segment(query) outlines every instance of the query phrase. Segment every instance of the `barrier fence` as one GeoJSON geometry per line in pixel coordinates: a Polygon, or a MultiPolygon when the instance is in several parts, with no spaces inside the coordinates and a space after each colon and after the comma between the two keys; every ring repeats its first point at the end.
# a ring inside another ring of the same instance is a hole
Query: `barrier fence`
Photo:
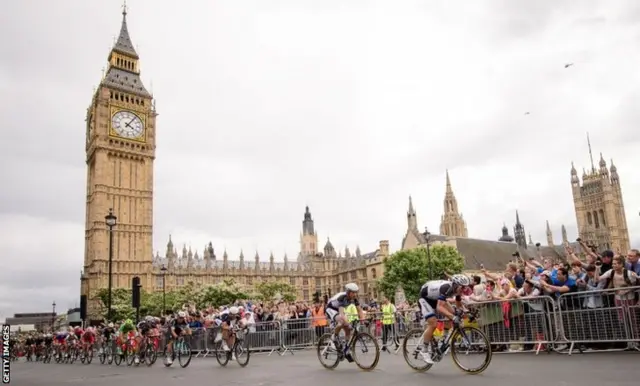
{"type": "MultiPolygon", "coordinates": [[[[604,351],[638,349],[640,340],[640,286],[627,288],[567,293],[555,297],[545,296],[468,303],[467,308],[477,308],[479,317],[472,323],[486,334],[496,352],[527,352],[554,351],[571,355],[574,351],[604,351]]],[[[329,323],[324,319],[292,319],[251,324],[245,340],[252,351],[283,355],[314,346],[320,336],[329,330],[329,323]]],[[[360,328],[370,333],[380,341],[381,346],[397,352],[404,336],[411,328],[424,326],[418,311],[404,310],[395,313],[392,319],[385,319],[381,313],[369,314],[360,328]]],[[[193,330],[190,342],[195,355],[205,357],[211,355],[220,339],[219,327],[193,330]]],[[[442,333],[443,323],[439,323],[435,336],[442,333]]]]}

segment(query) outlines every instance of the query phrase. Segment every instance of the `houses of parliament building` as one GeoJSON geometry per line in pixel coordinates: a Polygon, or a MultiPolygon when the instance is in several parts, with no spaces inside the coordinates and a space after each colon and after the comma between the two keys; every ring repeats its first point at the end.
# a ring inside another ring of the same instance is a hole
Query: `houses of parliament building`
{"type": "MultiPolygon", "coordinates": [[[[203,285],[219,283],[232,277],[238,284],[249,287],[261,282],[280,281],[292,284],[297,290],[299,299],[310,300],[315,292],[330,295],[341,290],[345,283],[353,281],[361,286],[363,300],[377,299],[376,281],[384,272],[383,260],[390,255],[388,240],[383,240],[371,251],[362,253],[360,249],[337,251],[328,239],[321,251],[313,218],[308,206],[304,211],[300,241],[300,251],[296,258],[276,262],[273,255],[264,258],[257,255],[230,258],[225,251],[220,255],[210,242],[202,251],[193,251],[183,246],[180,251],[169,237],[165,256],[153,255],[152,246],[153,222],[153,182],[156,147],[156,111],[153,96],[144,86],[140,77],[139,57],[129,35],[125,8],[119,35],[108,57],[108,68],[94,94],[86,113],[86,156],[87,172],[85,246],[83,270],[81,278],[81,293],[88,298],[88,317],[96,316],[97,307],[94,292],[108,286],[109,231],[104,218],[111,208],[119,222],[113,229],[113,286],[130,288],[132,278],[138,276],[145,291],[162,290],[163,279],[168,291],[190,282],[203,285]]],[[[467,271],[477,271],[481,265],[488,269],[502,269],[514,251],[519,250],[522,255],[544,254],[550,256],[562,256],[562,244],[556,245],[547,222],[547,246],[537,247],[527,240],[525,230],[516,211],[513,238],[505,225],[496,241],[469,238],[465,221],[458,208],[448,171],[446,172],[444,208],[439,234],[428,235],[419,231],[416,212],[410,197],[407,215],[407,227],[401,248],[409,249],[425,244],[442,244],[454,246],[464,257],[467,271]]],[[[609,169],[602,157],[599,166],[583,173],[581,182],[574,167],[570,172],[579,233],[586,241],[601,248],[629,248],[629,239],[618,173],[612,162],[609,169]]],[[[562,242],[569,242],[566,232],[562,226],[562,242]]]]}

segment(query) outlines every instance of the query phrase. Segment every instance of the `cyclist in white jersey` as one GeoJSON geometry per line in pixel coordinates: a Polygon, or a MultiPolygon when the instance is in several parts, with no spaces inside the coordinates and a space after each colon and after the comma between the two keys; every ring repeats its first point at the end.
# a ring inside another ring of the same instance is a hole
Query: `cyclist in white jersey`
{"type": "Polygon", "coordinates": [[[443,315],[449,319],[456,325],[460,323],[459,318],[455,316],[455,311],[449,303],[448,300],[454,297],[458,307],[462,307],[460,296],[463,288],[471,284],[470,279],[464,275],[453,275],[450,280],[437,280],[429,281],[423,285],[420,291],[419,303],[421,307],[421,313],[425,320],[425,330],[423,346],[420,351],[423,358],[427,363],[431,364],[435,363],[432,358],[433,349],[432,345],[433,341],[433,334],[437,326],[437,321],[436,314],[443,315]]]}
{"type": "MultiPolygon", "coordinates": [[[[332,335],[332,341],[335,342],[341,330],[344,329],[346,341],[349,341],[352,328],[345,313],[345,308],[352,304],[356,306],[360,320],[364,318],[363,312],[357,298],[357,294],[360,288],[354,283],[349,283],[345,285],[345,292],[338,293],[328,300],[325,310],[325,314],[331,321],[335,323],[335,329],[332,335]]],[[[349,348],[347,345],[344,349],[345,355],[349,355],[349,348]]]]}

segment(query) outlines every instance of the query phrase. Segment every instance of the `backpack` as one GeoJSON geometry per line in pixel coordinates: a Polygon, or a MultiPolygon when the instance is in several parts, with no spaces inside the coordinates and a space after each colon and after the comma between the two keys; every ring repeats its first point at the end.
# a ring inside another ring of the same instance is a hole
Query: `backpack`
{"type": "MultiPolygon", "coordinates": [[[[631,287],[632,283],[629,277],[629,272],[630,271],[625,268],[623,268],[623,277],[626,284],[631,287]]],[[[608,280],[607,283],[604,288],[614,288],[613,285],[613,280],[614,272],[612,272],[611,276],[608,280]]],[[[634,291],[635,295],[635,300],[637,303],[640,297],[640,290],[636,290],[634,291]]],[[[637,282],[636,285],[638,284],[637,282]]]]}

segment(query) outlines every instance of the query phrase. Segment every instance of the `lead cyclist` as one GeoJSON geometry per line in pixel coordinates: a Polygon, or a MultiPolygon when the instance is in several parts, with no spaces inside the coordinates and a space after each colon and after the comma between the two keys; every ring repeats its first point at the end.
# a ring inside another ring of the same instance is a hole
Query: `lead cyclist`
{"type": "MultiPolygon", "coordinates": [[[[352,330],[352,329],[344,309],[351,304],[355,305],[357,310],[359,319],[364,320],[364,314],[357,298],[357,294],[360,288],[354,283],[349,283],[345,285],[345,292],[338,293],[329,299],[325,310],[325,314],[331,321],[335,323],[335,329],[332,335],[332,342],[336,342],[339,334],[341,330],[344,330],[346,341],[349,342],[352,330]]],[[[343,349],[346,357],[350,357],[349,348],[347,344],[343,349]]]]}
{"type": "Polygon", "coordinates": [[[420,348],[418,348],[424,361],[429,364],[434,364],[433,355],[437,350],[433,338],[433,334],[437,326],[437,319],[436,315],[442,315],[448,318],[455,326],[459,326],[460,320],[449,301],[453,301],[458,308],[462,309],[461,294],[464,287],[471,285],[470,279],[464,275],[459,274],[451,276],[450,280],[434,280],[426,282],[421,288],[419,301],[422,315],[426,321],[424,339],[420,348]]]}

